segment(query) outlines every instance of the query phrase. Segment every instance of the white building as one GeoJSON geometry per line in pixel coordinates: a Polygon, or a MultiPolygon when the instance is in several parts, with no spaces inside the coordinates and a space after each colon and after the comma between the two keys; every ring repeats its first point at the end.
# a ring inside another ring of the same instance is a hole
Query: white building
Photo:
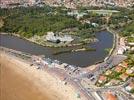
{"type": "Polygon", "coordinates": [[[129,42],[128,45],[133,46],[134,46],[134,42],[129,42]]]}
{"type": "Polygon", "coordinates": [[[130,84],[124,88],[128,91],[130,91],[134,89],[134,83],[130,82],[132,83],[128,83],[130,84]]]}
{"type": "Polygon", "coordinates": [[[27,1],[31,4],[33,4],[37,1],[35,0],[29,0],[27,1]]]}
{"type": "Polygon", "coordinates": [[[70,42],[74,40],[71,36],[66,35],[62,36],[59,36],[52,32],[48,32],[46,38],[47,41],[56,42],[58,41],[63,42],[70,42]]]}
{"type": "Polygon", "coordinates": [[[85,15],[86,15],[88,14],[83,12],[79,13],[78,10],[74,10],[72,11],[67,13],[67,15],[72,16],[76,16],[76,17],[78,20],[84,16],[85,15]]]}
{"type": "Polygon", "coordinates": [[[131,68],[126,70],[127,75],[128,74],[130,74],[134,73],[134,67],[131,68]]]}
{"type": "Polygon", "coordinates": [[[125,46],[120,46],[117,52],[118,55],[123,55],[126,50],[127,50],[125,46]]]}

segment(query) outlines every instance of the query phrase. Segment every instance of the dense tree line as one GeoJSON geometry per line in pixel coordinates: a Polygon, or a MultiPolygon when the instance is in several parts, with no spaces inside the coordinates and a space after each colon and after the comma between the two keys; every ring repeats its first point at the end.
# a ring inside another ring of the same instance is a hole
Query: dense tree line
{"type": "Polygon", "coordinates": [[[108,24],[110,24],[108,25],[113,27],[110,27],[116,30],[119,30],[121,35],[124,36],[129,36],[133,34],[134,34],[134,9],[128,10],[129,9],[125,9],[121,8],[123,9],[120,8],[120,12],[112,15],[110,19],[108,24]]]}
{"type": "Polygon", "coordinates": [[[54,8],[47,6],[42,8],[35,7],[23,8],[5,9],[0,9],[0,17],[2,17],[4,21],[4,25],[0,30],[0,31],[4,32],[15,33],[22,35],[20,36],[28,37],[28,38],[33,36],[36,35],[43,35],[47,33],[48,31],[59,32],[63,30],[64,29],[77,27],[78,29],[78,31],[76,35],[82,36],[86,38],[92,36],[89,34],[93,34],[93,31],[86,28],[90,28],[90,25],[84,24],[84,25],[77,21],[75,17],[71,17],[67,15],[67,9],[63,10],[60,8],[54,8]],[[85,33],[85,31],[89,33],[87,34],[86,34],[85,33]],[[84,34],[85,34],[85,36],[83,36],[84,34]],[[81,35],[80,33],[81,31],[81,35]]]}
{"type": "Polygon", "coordinates": [[[4,18],[4,27],[1,28],[0,31],[9,32],[13,33],[13,32],[21,34],[21,35],[26,37],[30,37],[36,34],[37,35],[42,35],[49,31],[58,32],[56,31],[61,31],[62,29],[75,27],[80,25],[80,24],[75,18],[63,15],[65,14],[58,12],[57,13],[54,9],[50,8],[19,8],[15,8],[13,9],[9,9],[11,10],[5,9],[0,9],[0,16],[4,18]]]}

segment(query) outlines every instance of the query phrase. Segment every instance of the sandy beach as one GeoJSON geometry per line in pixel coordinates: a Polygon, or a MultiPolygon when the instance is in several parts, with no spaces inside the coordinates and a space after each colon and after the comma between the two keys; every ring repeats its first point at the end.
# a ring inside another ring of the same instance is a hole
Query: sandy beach
{"type": "Polygon", "coordinates": [[[40,70],[38,70],[33,66],[31,66],[27,63],[18,58],[11,56],[2,52],[0,52],[0,78],[1,100],[86,100],[85,98],[81,96],[81,98],[77,98],[76,93],[79,91],[73,87],[73,86],[69,84],[65,85],[64,82],[57,77],[53,75],[50,75],[50,73],[40,70]]]}

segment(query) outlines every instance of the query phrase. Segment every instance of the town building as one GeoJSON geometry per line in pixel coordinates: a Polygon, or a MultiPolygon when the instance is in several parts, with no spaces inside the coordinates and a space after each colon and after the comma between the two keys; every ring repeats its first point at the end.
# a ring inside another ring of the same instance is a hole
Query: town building
{"type": "Polygon", "coordinates": [[[121,66],[125,68],[128,68],[128,63],[124,61],[118,65],[121,66]]]}
{"type": "Polygon", "coordinates": [[[106,100],[118,100],[117,95],[113,94],[115,93],[109,92],[107,93],[106,94],[106,100]]]}
{"type": "Polygon", "coordinates": [[[120,72],[124,69],[120,66],[116,66],[115,69],[116,72],[120,72]]]}
{"type": "Polygon", "coordinates": [[[130,51],[134,51],[134,42],[131,42],[127,43],[127,46],[130,51]]]}
{"type": "Polygon", "coordinates": [[[124,73],[119,76],[123,81],[126,81],[129,76],[127,73],[124,73]]]}
{"type": "Polygon", "coordinates": [[[105,73],[105,75],[110,75],[112,72],[112,70],[107,70],[105,73]]]}
{"type": "Polygon", "coordinates": [[[120,46],[117,52],[118,55],[123,55],[126,50],[127,50],[125,46],[120,46]]]}
{"type": "Polygon", "coordinates": [[[134,82],[132,82],[128,84],[129,85],[125,87],[126,90],[130,92],[130,91],[134,90],[134,82]]]}
{"type": "Polygon", "coordinates": [[[78,10],[74,10],[70,12],[67,12],[67,15],[71,16],[75,16],[78,20],[84,16],[85,15],[86,15],[88,14],[83,12],[79,13],[78,10]]]}
{"type": "Polygon", "coordinates": [[[102,75],[101,75],[98,80],[99,83],[103,83],[106,82],[107,78],[106,76],[102,75]]]}
{"type": "Polygon", "coordinates": [[[134,67],[132,67],[126,70],[127,75],[128,74],[133,74],[134,72],[134,67]]]}
{"type": "Polygon", "coordinates": [[[112,79],[111,81],[106,84],[106,86],[111,86],[119,84],[119,80],[112,79]]]}

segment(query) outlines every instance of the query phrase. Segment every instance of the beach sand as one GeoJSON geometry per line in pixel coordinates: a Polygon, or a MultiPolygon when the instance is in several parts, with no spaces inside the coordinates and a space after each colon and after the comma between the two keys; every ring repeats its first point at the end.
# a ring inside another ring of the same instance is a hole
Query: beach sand
{"type": "Polygon", "coordinates": [[[50,75],[50,73],[40,70],[35,69],[37,68],[32,67],[27,63],[26,63],[22,61],[18,59],[20,58],[13,57],[2,52],[2,54],[0,51],[0,89],[1,91],[0,100],[87,100],[83,97],[80,98],[82,99],[80,99],[76,97],[76,93],[79,91],[72,86],[73,85],[67,84],[69,85],[64,85],[64,82],[62,81],[58,78],[56,76],[50,75]]]}

